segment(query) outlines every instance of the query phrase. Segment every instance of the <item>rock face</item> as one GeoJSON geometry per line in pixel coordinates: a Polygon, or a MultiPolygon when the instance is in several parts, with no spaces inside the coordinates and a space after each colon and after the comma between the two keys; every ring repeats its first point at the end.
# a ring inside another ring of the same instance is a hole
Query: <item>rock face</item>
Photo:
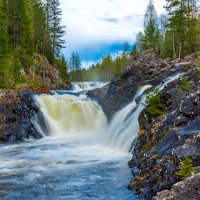
{"type": "MultiPolygon", "coordinates": [[[[38,131],[34,123],[37,119],[40,123],[44,123],[42,115],[36,106],[34,102],[33,97],[34,93],[26,92],[20,92],[14,91],[8,90],[10,91],[0,91],[0,141],[5,142],[11,142],[22,141],[26,139],[33,138],[39,139],[39,138],[43,137],[42,132],[38,131]]],[[[45,122],[44,124],[44,130],[45,128],[45,122]]]]}
{"type": "Polygon", "coordinates": [[[46,57],[36,54],[37,55],[33,56],[33,65],[21,70],[21,76],[25,79],[27,83],[25,84],[20,84],[16,86],[17,89],[24,90],[30,90],[33,86],[34,88],[34,89],[38,87],[47,88],[53,90],[59,89],[61,90],[72,89],[72,85],[68,82],[64,82],[60,77],[59,71],[57,66],[49,63],[46,57]]]}
{"type": "MultiPolygon", "coordinates": [[[[136,166],[138,170],[137,173],[133,173],[133,177],[130,186],[130,188],[136,191],[139,196],[144,199],[151,199],[158,191],[165,190],[157,196],[157,199],[200,199],[199,194],[194,191],[188,192],[187,193],[184,198],[184,191],[180,191],[180,195],[176,197],[163,197],[169,194],[166,190],[170,189],[172,185],[181,180],[175,173],[180,170],[180,163],[184,158],[189,157],[193,162],[193,166],[199,169],[200,163],[200,95],[198,91],[199,83],[199,77],[200,73],[198,68],[192,65],[190,70],[187,72],[180,78],[168,84],[161,93],[161,100],[166,107],[166,111],[163,115],[152,118],[147,111],[148,107],[139,116],[140,128],[143,133],[139,135],[133,154],[133,159],[128,163],[131,163],[130,167],[134,169],[136,166]]],[[[175,185],[171,192],[174,194],[174,189],[179,194],[179,189],[175,185]]],[[[200,189],[199,181],[197,185],[195,184],[194,188],[200,189]]],[[[185,184],[184,189],[188,184],[184,183],[185,184]]]]}
{"type": "Polygon", "coordinates": [[[88,96],[92,98],[98,102],[102,107],[107,116],[111,118],[114,113],[119,110],[132,101],[134,96],[139,88],[140,87],[146,84],[150,84],[155,85],[161,82],[165,78],[171,75],[176,73],[185,71],[185,67],[190,62],[184,62],[182,66],[181,64],[177,66],[177,62],[183,62],[182,60],[165,60],[158,58],[152,51],[148,51],[138,56],[138,57],[133,60],[132,65],[128,66],[125,72],[121,76],[116,78],[111,81],[111,83],[102,88],[98,89],[88,92],[88,96]]]}
{"type": "Polygon", "coordinates": [[[154,200],[199,200],[200,198],[200,191],[199,187],[200,183],[200,173],[190,177],[183,181],[177,183],[173,185],[171,190],[165,190],[158,193],[157,194],[153,199],[154,200]]]}

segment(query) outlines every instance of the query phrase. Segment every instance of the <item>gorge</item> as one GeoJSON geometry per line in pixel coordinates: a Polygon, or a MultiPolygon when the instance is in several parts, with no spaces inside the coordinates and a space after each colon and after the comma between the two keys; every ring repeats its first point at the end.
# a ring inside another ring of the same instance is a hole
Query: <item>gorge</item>
{"type": "MultiPolygon", "coordinates": [[[[127,185],[127,181],[131,176],[126,163],[131,157],[131,152],[134,147],[135,140],[139,131],[139,124],[138,119],[139,115],[145,106],[143,104],[146,98],[146,94],[144,92],[152,87],[151,85],[145,85],[140,88],[131,102],[115,114],[110,121],[108,120],[101,107],[94,101],[90,99],[85,95],[86,91],[80,87],[72,91],[55,91],[54,95],[48,94],[34,95],[33,100],[43,116],[40,122],[41,116],[33,116],[32,121],[39,134],[44,138],[37,141],[29,138],[25,143],[13,144],[1,144],[2,153],[0,159],[3,164],[1,166],[1,183],[3,186],[1,190],[1,199],[24,199],[33,198],[42,199],[46,198],[51,199],[123,199],[137,199],[132,193],[126,189],[127,185]]],[[[166,79],[158,85],[158,89],[162,90],[167,84],[179,78],[182,74],[176,74],[166,79]]],[[[104,83],[100,83],[98,87],[102,86],[106,87],[104,83]]]]}

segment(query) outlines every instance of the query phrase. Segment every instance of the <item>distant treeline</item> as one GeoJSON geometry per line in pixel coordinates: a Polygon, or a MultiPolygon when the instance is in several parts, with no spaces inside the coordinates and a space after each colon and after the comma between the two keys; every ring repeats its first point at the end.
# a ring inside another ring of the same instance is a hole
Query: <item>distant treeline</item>
{"type": "Polygon", "coordinates": [[[165,58],[182,58],[186,55],[199,51],[200,51],[200,16],[199,1],[195,0],[166,0],[165,10],[167,14],[162,14],[161,16],[157,16],[156,10],[153,3],[153,0],[150,0],[144,17],[144,30],[137,34],[135,42],[134,47],[130,52],[125,54],[121,57],[117,57],[114,61],[109,55],[104,57],[102,61],[96,65],[92,66],[88,69],[77,70],[76,73],[80,79],[85,81],[90,80],[109,81],[113,77],[123,72],[123,70],[130,61],[133,60],[134,56],[145,50],[153,49],[160,57],[165,58]]]}
{"type": "Polygon", "coordinates": [[[81,68],[81,65],[74,65],[75,67],[71,64],[73,62],[69,62],[70,75],[69,75],[71,80],[74,81],[101,81],[105,82],[109,81],[115,76],[117,76],[121,74],[124,70],[130,57],[129,53],[123,52],[121,55],[120,53],[116,58],[112,58],[109,54],[104,57],[101,62],[94,65],[93,65],[87,69],[85,69],[81,68]],[[78,67],[75,66],[80,66],[78,67]]]}

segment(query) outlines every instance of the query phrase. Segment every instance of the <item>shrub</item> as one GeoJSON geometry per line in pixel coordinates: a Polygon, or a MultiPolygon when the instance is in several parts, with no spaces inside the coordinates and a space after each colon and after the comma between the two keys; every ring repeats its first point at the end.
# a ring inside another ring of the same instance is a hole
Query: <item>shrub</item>
{"type": "Polygon", "coordinates": [[[182,83],[180,89],[183,91],[189,91],[191,88],[193,84],[193,82],[192,81],[188,81],[186,77],[183,77],[182,79],[182,83]]]}
{"type": "Polygon", "coordinates": [[[166,111],[166,106],[162,101],[160,93],[156,87],[153,91],[154,92],[147,92],[146,96],[146,100],[144,104],[142,105],[147,106],[146,112],[149,117],[151,120],[159,116],[164,114],[166,111]]]}
{"type": "Polygon", "coordinates": [[[185,67],[184,71],[186,72],[190,71],[191,67],[188,63],[185,67]]]}
{"type": "Polygon", "coordinates": [[[196,173],[196,168],[192,166],[194,165],[191,163],[193,163],[192,159],[191,159],[188,157],[187,157],[182,161],[180,163],[180,170],[177,172],[176,173],[177,176],[181,178],[185,178],[189,177],[195,173],[196,173]]]}

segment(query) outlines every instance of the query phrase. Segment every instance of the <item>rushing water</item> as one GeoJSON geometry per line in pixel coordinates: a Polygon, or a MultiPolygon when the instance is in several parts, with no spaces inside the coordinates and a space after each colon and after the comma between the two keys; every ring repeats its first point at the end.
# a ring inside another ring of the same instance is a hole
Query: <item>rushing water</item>
{"type": "Polygon", "coordinates": [[[76,82],[72,83],[74,90],[75,91],[90,90],[98,88],[100,88],[106,85],[108,83],[100,82],[76,82]]]}
{"type": "MultiPolygon", "coordinates": [[[[28,141],[20,144],[0,145],[1,150],[0,159],[0,199],[5,200],[27,200],[31,199],[44,200],[58,200],[62,199],[71,200],[130,200],[136,199],[131,191],[127,190],[127,186],[131,176],[127,163],[131,156],[129,152],[139,129],[138,119],[139,113],[145,108],[142,104],[145,100],[144,92],[151,85],[144,85],[134,97],[132,102],[120,111],[116,113],[109,124],[101,107],[96,103],[88,99],[79,88],[75,91],[56,91],[54,95],[41,95],[35,97],[35,101],[43,114],[45,119],[47,132],[42,133],[47,136],[40,140],[28,141]]],[[[169,82],[179,77],[177,75],[165,80],[159,87],[160,90],[169,82]]],[[[39,130],[44,130],[36,120],[35,122],[39,130]]],[[[99,86],[104,84],[96,84],[99,86]]]]}

